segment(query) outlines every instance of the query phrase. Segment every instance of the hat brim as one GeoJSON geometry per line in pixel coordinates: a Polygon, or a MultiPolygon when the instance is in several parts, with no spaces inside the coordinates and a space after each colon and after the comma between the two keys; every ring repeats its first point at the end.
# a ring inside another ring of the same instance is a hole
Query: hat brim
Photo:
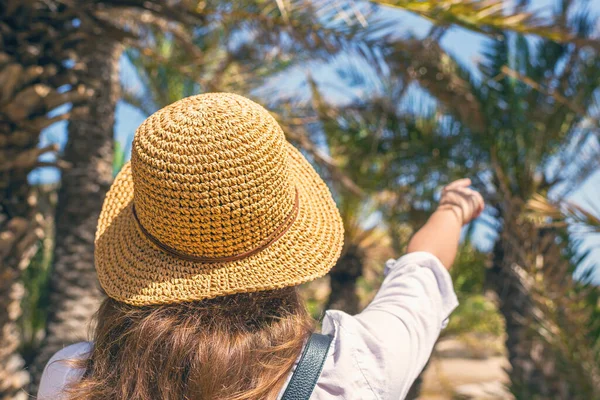
{"type": "Polygon", "coordinates": [[[343,224],[339,212],[328,188],[307,160],[288,142],[288,150],[290,171],[299,195],[298,215],[287,232],[268,247],[246,258],[230,262],[214,263],[202,263],[183,260],[162,251],[142,234],[133,216],[132,205],[134,190],[130,163],[126,164],[116,178],[107,195],[99,220],[95,244],[95,262],[100,284],[110,297],[125,303],[139,306],[194,301],[239,293],[269,290],[302,284],[323,276],[331,269],[339,257],[343,244],[343,224]]]}

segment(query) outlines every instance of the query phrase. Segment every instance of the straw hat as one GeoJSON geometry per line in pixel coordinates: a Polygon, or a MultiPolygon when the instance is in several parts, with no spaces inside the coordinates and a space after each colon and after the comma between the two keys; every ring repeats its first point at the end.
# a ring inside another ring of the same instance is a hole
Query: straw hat
{"type": "Polygon", "coordinates": [[[156,112],[140,125],[134,138],[131,162],[124,166],[107,194],[99,220],[96,236],[95,263],[101,285],[111,298],[137,306],[199,300],[237,293],[267,290],[300,284],[325,275],[339,257],[343,242],[342,221],[328,188],[308,162],[285,138],[281,128],[270,114],[258,104],[238,95],[223,93],[210,93],[186,98],[156,112]]]}

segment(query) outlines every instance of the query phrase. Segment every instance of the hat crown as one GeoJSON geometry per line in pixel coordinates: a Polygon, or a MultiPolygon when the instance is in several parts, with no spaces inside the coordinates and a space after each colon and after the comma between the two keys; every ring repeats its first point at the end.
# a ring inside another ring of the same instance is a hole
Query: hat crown
{"type": "Polygon", "coordinates": [[[277,122],[263,107],[239,95],[223,93],[209,93],[185,98],[158,111],[145,120],[137,130],[133,143],[131,164],[134,187],[134,203],[139,222],[146,231],[160,242],[176,250],[193,256],[218,258],[235,256],[256,248],[285,222],[295,207],[295,190],[290,178],[284,134],[277,122]]]}

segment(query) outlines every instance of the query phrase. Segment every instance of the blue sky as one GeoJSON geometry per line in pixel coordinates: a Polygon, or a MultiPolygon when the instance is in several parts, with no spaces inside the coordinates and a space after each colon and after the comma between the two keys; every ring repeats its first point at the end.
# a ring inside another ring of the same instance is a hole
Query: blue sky
{"type": "MultiPolygon", "coordinates": [[[[455,56],[463,65],[474,68],[480,55],[486,44],[486,37],[460,28],[453,28],[443,36],[442,46],[455,56]]],[[[117,107],[116,114],[115,137],[121,144],[130,141],[136,129],[145,118],[143,114],[126,103],[120,102],[117,107]]],[[[600,170],[585,182],[572,196],[571,200],[583,206],[589,206],[594,200],[596,208],[600,208],[600,170]]],[[[412,14],[400,11],[394,11],[398,18],[398,25],[407,33],[411,33],[418,37],[424,36],[432,25],[423,19],[412,14]]],[[[66,140],[66,122],[60,122],[47,129],[42,133],[40,146],[52,143],[58,143],[62,148],[66,140]]],[[[124,58],[122,64],[121,79],[126,86],[135,88],[141,84],[132,67],[124,58]]],[[[31,180],[35,182],[57,181],[59,177],[58,170],[51,168],[42,168],[31,173],[31,180]]],[[[295,85],[301,85],[305,70],[296,70],[296,76],[291,79],[289,75],[280,81],[276,81],[272,84],[280,89],[282,84],[289,90],[294,90],[295,85]]],[[[584,242],[584,248],[595,249],[591,259],[600,259],[600,235],[585,235],[584,242]]],[[[530,7],[541,15],[548,12],[549,8],[556,2],[552,0],[533,0],[530,7]]],[[[489,233],[480,228],[477,241],[483,247],[489,247],[491,243],[489,233]]],[[[600,14],[600,1],[590,1],[590,8],[595,14],[600,14]]],[[[320,84],[324,78],[333,77],[332,73],[320,74],[320,84]]],[[[423,101],[427,101],[427,96],[416,92],[417,97],[423,97],[423,101]]],[[[65,111],[68,107],[64,107],[54,112],[60,113],[65,111]]],[[[600,267],[595,277],[600,281],[600,267]]],[[[51,155],[46,158],[51,159],[51,155]]]]}

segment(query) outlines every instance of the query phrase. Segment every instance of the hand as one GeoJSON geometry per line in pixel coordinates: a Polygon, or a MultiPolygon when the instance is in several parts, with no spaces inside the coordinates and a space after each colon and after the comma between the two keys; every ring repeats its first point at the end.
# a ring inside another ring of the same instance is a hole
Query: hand
{"type": "Polygon", "coordinates": [[[479,216],[484,209],[485,205],[483,198],[480,193],[470,188],[471,180],[466,178],[455,181],[444,187],[442,191],[440,202],[438,210],[450,210],[456,215],[461,225],[467,224],[479,216]]]}

